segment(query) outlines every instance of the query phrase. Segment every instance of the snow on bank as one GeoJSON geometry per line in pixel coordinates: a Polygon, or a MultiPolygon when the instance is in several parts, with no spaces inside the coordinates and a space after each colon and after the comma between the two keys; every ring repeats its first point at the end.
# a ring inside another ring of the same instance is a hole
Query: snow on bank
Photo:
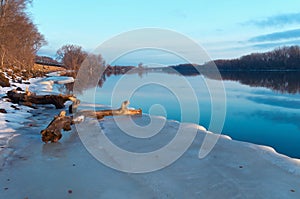
{"type": "MultiPolygon", "coordinates": [[[[123,127],[126,126],[131,125],[130,121],[128,121],[128,118],[117,119],[117,124],[113,119],[104,121],[102,124],[103,130],[113,143],[117,143],[119,147],[127,149],[130,151],[152,151],[163,146],[165,144],[169,143],[171,139],[175,136],[178,131],[179,126],[182,125],[186,132],[187,133],[192,132],[188,130],[192,128],[198,132],[198,140],[197,138],[193,141],[198,143],[198,147],[191,151],[188,151],[188,153],[197,154],[202,144],[204,136],[216,136],[210,132],[206,131],[204,127],[194,124],[182,124],[175,121],[167,121],[163,129],[156,135],[145,141],[141,141],[141,139],[133,139],[125,133],[127,129],[123,127]],[[199,140],[199,136],[201,137],[199,140]]],[[[223,144],[222,148],[227,148],[236,152],[231,155],[237,159],[242,158],[243,154],[241,151],[254,151],[253,155],[258,156],[255,158],[262,158],[274,165],[291,174],[296,175],[300,177],[300,159],[292,158],[282,154],[278,153],[271,147],[244,142],[233,140],[227,135],[220,135],[217,146],[223,144]]],[[[149,117],[145,115],[142,117],[135,117],[133,122],[146,128],[149,123],[149,117]]],[[[162,124],[165,120],[165,118],[161,117],[155,117],[156,120],[161,120],[162,124]]],[[[140,134],[142,134],[148,130],[144,130],[144,132],[141,131],[140,134]]],[[[224,153],[222,150],[217,153],[224,153]]],[[[254,157],[246,157],[250,159],[254,157]]],[[[156,123],[161,123],[157,121],[156,123]]]]}
{"type": "Polygon", "coordinates": [[[39,94],[58,94],[62,92],[63,85],[65,84],[74,82],[74,78],[73,77],[55,76],[50,76],[45,78],[44,78],[34,84],[30,87],[30,90],[35,92],[39,94]]]}
{"type": "Polygon", "coordinates": [[[24,123],[28,121],[28,118],[32,116],[28,111],[32,108],[27,108],[29,107],[15,105],[15,108],[11,107],[12,103],[0,100],[0,107],[1,109],[5,109],[7,113],[0,113],[0,168],[4,163],[4,162],[9,155],[11,154],[12,150],[8,148],[10,140],[19,135],[18,130],[24,126],[24,123]],[[18,109],[20,110],[15,110],[18,109]]]}
{"type": "Polygon", "coordinates": [[[0,157],[0,166],[4,164],[5,159],[10,155],[11,151],[8,147],[8,143],[15,137],[19,135],[21,130],[20,129],[24,127],[24,124],[30,122],[32,117],[32,108],[25,106],[20,105],[11,103],[8,99],[3,99],[7,92],[13,89],[17,89],[18,88],[24,90],[28,87],[30,91],[35,92],[38,94],[48,94],[59,93],[63,86],[64,82],[71,82],[75,79],[67,77],[62,77],[57,76],[57,77],[40,78],[42,77],[32,78],[28,81],[22,83],[14,82],[10,79],[11,87],[0,87],[0,109],[4,109],[7,113],[0,113],[0,153],[2,153],[0,157]]]}
{"type": "MultiPolygon", "coordinates": [[[[75,132],[69,133],[65,132],[60,143],[48,144],[41,143],[37,140],[32,140],[26,149],[16,152],[16,158],[12,159],[9,168],[4,168],[0,173],[0,183],[3,187],[0,193],[0,198],[108,198],[230,198],[300,198],[300,185],[299,162],[285,156],[278,155],[273,151],[257,145],[230,140],[227,136],[221,136],[213,150],[203,159],[198,158],[199,149],[207,133],[204,128],[194,124],[187,124],[184,128],[196,128],[197,135],[193,143],[179,159],[172,164],[158,171],[141,174],[136,174],[120,172],[110,168],[95,159],[86,149],[75,132]],[[287,167],[282,167],[283,162],[287,167]]],[[[102,130],[110,140],[121,148],[140,153],[148,152],[162,147],[172,139],[177,132],[180,123],[167,120],[163,129],[155,136],[145,139],[137,139],[122,132],[112,118],[107,118],[99,122],[91,121],[90,126],[84,129],[86,134],[95,136],[95,132],[90,131],[94,125],[100,125],[102,130]]],[[[142,117],[132,117],[134,122],[145,127],[149,122],[149,118],[144,114],[142,117]]],[[[103,154],[109,153],[101,141],[94,143],[97,148],[101,150],[103,154]]],[[[128,123],[131,117],[123,117],[121,122],[128,123]]],[[[131,163],[135,168],[134,159],[131,163]]],[[[113,161],[118,160],[112,156],[113,161]]],[[[160,161],[159,155],[156,161],[160,161]]]]}

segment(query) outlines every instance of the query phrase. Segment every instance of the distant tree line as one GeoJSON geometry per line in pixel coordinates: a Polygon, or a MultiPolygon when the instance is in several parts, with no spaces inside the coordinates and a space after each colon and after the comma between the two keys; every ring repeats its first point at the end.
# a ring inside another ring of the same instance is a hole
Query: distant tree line
{"type": "Polygon", "coordinates": [[[35,63],[44,65],[57,66],[63,66],[63,64],[52,58],[47,56],[38,56],[38,54],[35,58],[35,63]]]}
{"type": "Polygon", "coordinates": [[[181,75],[190,76],[201,74],[211,79],[219,79],[219,75],[214,72],[215,71],[209,69],[214,65],[216,65],[221,75],[223,80],[232,80],[240,82],[240,83],[255,87],[264,87],[284,93],[300,93],[300,46],[292,46],[290,47],[283,47],[275,49],[272,51],[264,53],[253,53],[237,59],[223,60],[215,60],[202,65],[184,64],[163,68],[163,71],[169,73],[180,73],[181,75]]]}
{"type": "MultiPolygon", "coordinates": [[[[253,54],[243,56],[237,59],[224,60],[224,59],[215,60],[213,61],[217,66],[219,70],[300,70],[300,46],[291,46],[289,47],[281,47],[269,52],[261,53],[251,53],[253,54]]],[[[208,67],[213,63],[209,62],[203,65],[204,66],[208,67]]]]}
{"type": "MultiPolygon", "coordinates": [[[[72,44],[67,44],[58,49],[56,54],[57,58],[56,62],[57,62],[63,65],[66,69],[71,70],[73,70],[76,74],[80,68],[81,67],[85,67],[87,73],[91,73],[95,72],[95,67],[103,69],[102,73],[106,75],[106,76],[110,76],[112,74],[116,75],[119,74],[123,74],[135,67],[131,66],[112,66],[108,64],[105,63],[105,61],[101,55],[102,54],[98,54],[88,53],[80,46],[72,44]]],[[[48,58],[49,61],[51,61],[51,58],[48,58]]]]}
{"type": "Polygon", "coordinates": [[[44,37],[38,30],[35,24],[31,20],[26,7],[31,4],[32,0],[0,0],[0,69],[11,68],[17,70],[32,69],[35,59],[36,52],[40,49],[40,47],[46,43],[44,37]]]}
{"type": "Polygon", "coordinates": [[[165,67],[167,68],[162,68],[163,71],[169,73],[180,73],[182,75],[191,76],[195,75],[199,75],[200,73],[200,65],[192,64],[189,63],[185,64],[181,64],[173,66],[165,67]]]}
{"type": "Polygon", "coordinates": [[[211,61],[201,65],[195,64],[185,63],[187,64],[181,64],[173,66],[169,66],[168,68],[162,69],[166,72],[173,73],[175,72],[169,69],[173,69],[183,75],[197,75],[201,73],[207,73],[213,66],[217,66],[222,75],[222,71],[251,71],[274,70],[295,70],[300,71],[300,46],[291,46],[289,47],[281,47],[268,52],[262,53],[254,53],[247,55],[241,57],[236,59],[220,59],[211,61]]]}
{"type": "Polygon", "coordinates": [[[119,74],[123,74],[133,68],[133,66],[112,66],[108,64],[105,63],[105,61],[101,55],[102,54],[98,54],[88,53],[80,46],[72,44],[67,44],[58,49],[56,55],[57,59],[65,68],[69,70],[74,70],[76,73],[80,68],[81,67],[87,67],[86,73],[87,72],[92,73],[94,69],[92,66],[96,66],[101,68],[105,70],[105,73],[108,77],[112,74],[116,75],[119,74]],[[89,67],[86,66],[88,65],[89,67]]]}

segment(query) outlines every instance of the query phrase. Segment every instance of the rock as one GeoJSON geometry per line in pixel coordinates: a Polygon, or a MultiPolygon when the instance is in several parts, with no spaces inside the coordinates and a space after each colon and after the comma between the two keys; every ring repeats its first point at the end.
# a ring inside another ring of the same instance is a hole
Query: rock
{"type": "Polygon", "coordinates": [[[22,88],[18,87],[15,89],[18,91],[24,91],[22,88]]]}
{"type": "Polygon", "coordinates": [[[7,111],[5,109],[1,108],[0,109],[0,113],[7,113],[7,111]]]}
{"type": "Polygon", "coordinates": [[[6,77],[5,77],[4,73],[0,73],[0,86],[3,87],[10,87],[9,79],[6,77]]]}
{"type": "Polygon", "coordinates": [[[12,105],[10,106],[16,110],[20,110],[20,108],[14,105],[12,105]]]}

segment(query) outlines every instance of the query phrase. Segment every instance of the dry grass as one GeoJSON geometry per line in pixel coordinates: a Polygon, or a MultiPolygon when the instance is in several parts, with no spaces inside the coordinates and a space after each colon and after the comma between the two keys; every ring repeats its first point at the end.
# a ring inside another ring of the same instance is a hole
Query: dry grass
{"type": "Polygon", "coordinates": [[[40,71],[46,73],[50,72],[61,71],[66,70],[65,68],[56,66],[43,65],[39,64],[34,64],[33,70],[36,71],[40,71]]]}

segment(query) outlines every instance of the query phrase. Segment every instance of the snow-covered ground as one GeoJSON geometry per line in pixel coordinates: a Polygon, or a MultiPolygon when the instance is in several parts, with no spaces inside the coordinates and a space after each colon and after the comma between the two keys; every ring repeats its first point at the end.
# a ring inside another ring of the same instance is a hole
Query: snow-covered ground
{"type": "MultiPolygon", "coordinates": [[[[19,129],[24,126],[24,122],[28,122],[28,118],[32,116],[29,112],[31,108],[24,106],[18,106],[20,105],[10,103],[7,99],[0,99],[0,108],[6,110],[7,113],[0,113],[0,153],[2,153],[0,157],[0,166],[4,160],[10,154],[11,150],[8,146],[8,142],[14,137],[19,135],[18,130],[19,129]]],[[[1,98],[6,95],[6,92],[10,90],[18,88],[18,87],[24,90],[27,86],[30,87],[30,85],[36,85],[35,83],[41,80],[41,78],[33,78],[29,80],[30,84],[25,84],[17,83],[10,81],[10,82],[12,86],[10,87],[5,87],[0,89],[0,98],[1,98]]]]}
{"type": "MultiPolygon", "coordinates": [[[[92,156],[80,140],[83,135],[97,136],[93,130],[95,126],[99,126],[102,131],[110,140],[121,148],[140,153],[148,152],[158,149],[168,143],[177,133],[180,123],[173,121],[167,121],[159,116],[155,119],[166,123],[158,134],[152,137],[141,139],[137,139],[123,133],[112,116],[98,122],[91,121],[90,126],[84,126],[84,132],[77,133],[75,129],[69,132],[63,132],[63,137],[59,143],[53,143],[45,144],[41,142],[39,133],[59,111],[50,106],[41,106],[37,109],[31,109],[27,107],[16,105],[22,110],[14,110],[9,102],[1,101],[0,108],[4,107],[8,113],[0,115],[0,144],[3,149],[0,153],[0,198],[26,198],[30,199],[41,198],[156,198],[278,198],[300,198],[300,161],[277,153],[271,148],[232,140],[226,136],[221,136],[212,151],[203,159],[198,159],[199,149],[207,133],[204,128],[197,125],[191,124],[184,126],[183,131],[192,128],[197,132],[196,137],[186,152],[174,163],[162,169],[153,172],[137,174],[122,172],[107,167],[92,156]]],[[[55,83],[57,78],[50,77],[46,79],[37,79],[29,85],[33,91],[44,93],[60,91],[55,83]],[[41,91],[44,85],[51,86],[48,91],[41,91]]],[[[132,120],[137,124],[144,126],[148,124],[149,118],[146,114],[141,117],[122,117],[120,121],[127,124],[132,120]]],[[[96,140],[90,147],[97,147],[104,155],[109,154],[101,140],[96,140]]],[[[113,161],[119,162],[118,157],[112,157],[113,161]]],[[[135,160],[132,160],[132,167],[136,167],[135,160]]],[[[158,155],[157,162],[162,161],[158,155]]]]}
{"type": "MultiPolygon", "coordinates": [[[[26,106],[11,103],[8,99],[0,99],[0,109],[4,109],[8,113],[0,113],[0,153],[2,153],[0,157],[0,167],[4,160],[10,154],[12,150],[8,146],[9,141],[16,136],[20,135],[19,131],[32,121],[32,115],[33,109],[26,106]]],[[[0,88],[0,98],[4,97],[7,91],[14,89],[20,88],[24,91],[28,87],[30,91],[35,92],[42,95],[47,94],[60,93],[61,87],[62,89],[62,84],[74,81],[73,77],[63,77],[53,76],[55,77],[39,78],[33,78],[28,81],[31,84],[13,82],[10,79],[11,87],[6,87],[0,88]]]]}

